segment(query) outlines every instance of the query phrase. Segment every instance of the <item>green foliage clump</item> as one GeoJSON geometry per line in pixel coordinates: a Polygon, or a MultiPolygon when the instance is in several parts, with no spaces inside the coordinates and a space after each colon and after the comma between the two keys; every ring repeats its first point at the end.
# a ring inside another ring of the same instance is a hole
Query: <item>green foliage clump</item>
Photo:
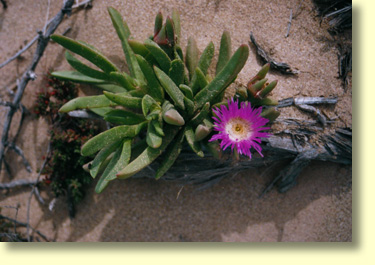
{"type": "Polygon", "coordinates": [[[160,163],[155,175],[156,180],[161,178],[175,162],[185,142],[199,156],[204,157],[204,150],[217,150],[217,143],[207,143],[213,127],[212,108],[224,104],[223,97],[225,89],[234,81],[246,62],[249,54],[248,45],[242,45],[232,54],[230,34],[225,31],[221,38],[218,61],[214,73],[208,71],[214,55],[214,45],[211,41],[201,54],[193,37],[189,38],[185,54],[180,45],[181,36],[180,19],[177,11],[173,11],[172,17],[167,17],[164,23],[162,13],[157,14],[153,35],[142,42],[132,39],[130,30],[118,11],[108,7],[109,14],[122,46],[129,72],[123,72],[96,48],[84,42],[73,40],[65,36],[53,35],[52,39],[67,49],[66,58],[75,71],[54,72],[52,75],[63,80],[92,84],[103,90],[103,95],[74,98],[60,108],[60,112],[65,113],[80,109],[89,110],[101,116],[114,127],[93,137],[82,146],[81,153],[84,156],[96,155],[89,168],[92,177],[101,176],[96,187],[97,192],[103,191],[110,181],[119,178],[129,178],[158,159],[160,163]],[[97,68],[90,67],[72,54],[73,52],[94,64],[97,68]]]}

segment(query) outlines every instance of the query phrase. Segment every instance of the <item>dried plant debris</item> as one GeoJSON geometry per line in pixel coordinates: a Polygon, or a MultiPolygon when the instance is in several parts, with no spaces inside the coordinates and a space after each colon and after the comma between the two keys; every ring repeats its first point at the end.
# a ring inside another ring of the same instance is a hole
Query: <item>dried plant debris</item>
{"type": "Polygon", "coordinates": [[[284,74],[291,75],[296,75],[300,72],[292,69],[287,63],[275,61],[256,41],[254,36],[252,32],[250,32],[250,37],[251,43],[255,46],[257,54],[261,58],[264,63],[270,63],[271,68],[284,74]]]}
{"type": "Polygon", "coordinates": [[[314,0],[317,10],[318,14],[322,20],[327,20],[330,27],[327,31],[332,35],[337,35],[337,47],[339,51],[338,56],[338,73],[339,77],[343,82],[345,91],[350,85],[351,76],[352,68],[352,43],[351,39],[352,19],[352,1],[348,0],[314,0]]]}
{"type": "Polygon", "coordinates": [[[314,0],[318,11],[319,16],[323,19],[327,19],[330,27],[330,33],[336,34],[352,28],[352,0],[314,0]]]}
{"type": "Polygon", "coordinates": [[[352,69],[352,46],[350,45],[339,45],[338,64],[339,74],[339,78],[343,81],[345,90],[350,84],[352,69]]]}

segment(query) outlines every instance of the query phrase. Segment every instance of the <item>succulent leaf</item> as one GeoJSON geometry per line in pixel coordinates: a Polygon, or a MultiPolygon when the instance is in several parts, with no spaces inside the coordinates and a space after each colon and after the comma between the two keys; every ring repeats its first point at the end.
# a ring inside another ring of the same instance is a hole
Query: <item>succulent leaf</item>
{"type": "Polygon", "coordinates": [[[158,148],[161,146],[162,142],[162,137],[156,132],[155,127],[151,124],[153,123],[149,122],[146,136],[146,141],[149,147],[150,146],[152,148],[158,148]]]}
{"type": "Polygon", "coordinates": [[[203,120],[207,118],[207,117],[210,112],[210,104],[211,103],[207,102],[205,104],[199,112],[190,120],[189,124],[190,124],[194,127],[198,126],[199,124],[203,122],[203,120]]]}
{"type": "Polygon", "coordinates": [[[162,128],[162,122],[161,122],[158,120],[153,120],[150,122],[154,128],[156,133],[160,136],[165,136],[164,132],[162,128]]]}
{"type": "MultiPolygon", "coordinates": [[[[178,11],[175,9],[173,9],[172,12],[172,18],[174,26],[175,35],[176,39],[176,44],[178,44],[180,42],[181,36],[180,16],[178,11]]],[[[182,57],[181,59],[183,59],[182,57]]]]}
{"type": "Polygon", "coordinates": [[[54,77],[64,80],[66,80],[78,83],[100,84],[104,84],[106,81],[100,79],[89,77],[79,72],[73,71],[56,71],[58,72],[53,72],[51,75],[54,77]]]}
{"type": "Polygon", "coordinates": [[[155,175],[155,179],[160,179],[170,168],[173,165],[180,153],[182,148],[182,144],[184,139],[184,130],[181,130],[174,141],[168,146],[165,152],[162,156],[162,161],[159,166],[155,175]]]}
{"type": "MultiPolygon", "coordinates": [[[[74,98],[63,105],[59,110],[59,112],[67,113],[68,112],[79,109],[89,109],[107,107],[113,106],[117,106],[117,103],[114,102],[108,99],[106,96],[101,95],[99,96],[91,96],[74,98]]],[[[115,94],[118,95],[122,95],[120,94],[115,94]]]]}
{"type": "Polygon", "coordinates": [[[105,80],[109,81],[110,79],[108,75],[108,74],[105,73],[92,68],[86,65],[76,58],[70,53],[67,50],[65,53],[65,57],[69,64],[79,72],[85,75],[93,78],[105,80]]]}
{"type": "MultiPolygon", "coordinates": [[[[139,64],[138,56],[137,55],[139,55],[145,59],[146,61],[152,65],[157,64],[156,60],[154,58],[150,52],[143,43],[132,39],[129,39],[128,42],[131,48],[136,55],[138,62],[139,64]]],[[[145,76],[146,78],[146,74],[144,74],[145,76]]],[[[142,67],[141,68],[142,70],[142,67]]]]}
{"type": "Polygon", "coordinates": [[[233,55],[226,65],[212,81],[211,83],[210,83],[196,95],[194,99],[197,109],[201,108],[206,102],[210,102],[221,93],[222,93],[227,86],[232,82],[233,82],[237,75],[245,64],[249,54],[249,49],[247,45],[241,45],[233,55]]]}
{"type": "Polygon", "coordinates": [[[154,66],[154,70],[157,77],[160,83],[167,93],[171,98],[177,107],[183,110],[185,109],[184,102],[184,95],[176,85],[170,77],[161,70],[158,67],[154,66]]]}
{"type": "Polygon", "coordinates": [[[180,89],[188,99],[193,100],[193,94],[192,89],[188,86],[184,84],[180,84],[179,87],[180,89]]]}
{"type": "Polygon", "coordinates": [[[274,81],[273,81],[267,85],[266,86],[266,87],[259,92],[259,96],[262,98],[266,97],[276,86],[278,81],[276,80],[274,81]]]}
{"type": "Polygon", "coordinates": [[[168,44],[170,47],[174,47],[175,43],[175,31],[172,19],[169,17],[167,17],[165,25],[167,40],[168,40],[168,44]]]}
{"type": "Polygon", "coordinates": [[[198,62],[198,66],[204,75],[208,74],[207,73],[207,71],[211,63],[212,59],[214,55],[214,45],[212,41],[207,45],[207,46],[203,52],[198,62]]]}
{"type": "Polygon", "coordinates": [[[166,126],[165,134],[162,145],[157,149],[149,147],[146,148],[142,153],[119,172],[117,173],[117,177],[120,179],[128,178],[137,173],[152,163],[156,158],[160,156],[170,143],[171,143],[178,131],[178,127],[166,126]]]}
{"type": "Polygon", "coordinates": [[[94,178],[96,177],[99,172],[99,170],[102,165],[109,156],[111,154],[118,148],[120,147],[121,143],[120,141],[117,141],[113,143],[109,145],[108,145],[98,152],[94,159],[90,164],[89,169],[90,175],[94,178]]]}
{"type": "Polygon", "coordinates": [[[198,57],[199,51],[195,40],[193,37],[189,37],[187,46],[186,53],[185,63],[187,68],[189,72],[189,76],[190,80],[191,80],[194,73],[195,69],[198,65],[198,57]]]}
{"type": "Polygon", "coordinates": [[[120,86],[113,84],[104,83],[102,84],[95,84],[95,88],[96,87],[100,89],[114,93],[120,93],[127,92],[127,90],[121,86],[120,86]]]}
{"type": "Polygon", "coordinates": [[[116,179],[116,175],[118,171],[125,167],[129,162],[131,154],[131,144],[132,140],[130,139],[125,139],[122,144],[122,148],[118,148],[113,157],[104,171],[99,180],[95,188],[96,193],[100,193],[106,188],[110,181],[116,179]]]}
{"type": "Polygon", "coordinates": [[[200,68],[198,66],[195,70],[195,72],[192,79],[192,83],[191,86],[194,94],[196,94],[198,92],[203,88],[205,88],[208,83],[208,82],[204,74],[200,68]]]}
{"type": "Polygon", "coordinates": [[[154,36],[156,36],[158,34],[162,27],[163,23],[163,16],[161,12],[157,12],[159,13],[156,16],[155,21],[154,32],[154,36]]]}
{"type": "Polygon", "coordinates": [[[97,152],[106,146],[124,138],[132,138],[139,134],[140,131],[146,127],[147,122],[143,122],[137,125],[124,125],[115,127],[110,129],[95,136],[89,140],[82,146],[81,153],[84,156],[89,156],[97,152]]]}
{"type": "Polygon", "coordinates": [[[198,142],[202,140],[208,136],[211,132],[213,130],[205,125],[202,124],[198,125],[195,131],[195,140],[198,142]]]}
{"type": "Polygon", "coordinates": [[[135,125],[145,121],[145,119],[142,115],[129,111],[128,111],[121,109],[113,109],[107,112],[106,112],[103,119],[109,122],[120,125],[135,125]]]}
{"type": "Polygon", "coordinates": [[[163,102],[164,98],[164,91],[154,73],[153,69],[149,63],[141,56],[136,55],[136,57],[141,68],[145,76],[147,84],[148,84],[148,89],[147,93],[152,97],[159,102],[163,102]]]}
{"type": "Polygon", "coordinates": [[[274,109],[276,108],[268,108],[264,110],[263,110],[261,114],[261,116],[269,120],[269,122],[271,122],[275,120],[276,120],[276,119],[280,114],[280,112],[276,110],[274,109]]]}
{"type": "Polygon", "coordinates": [[[142,72],[135,57],[135,55],[128,42],[128,38],[130,34],[130,32],[125,21],[124,22],[122,18],[118,11],[113,8],[109,7],[108,10],[114,27],[116,31],[121,42],[125,57],[131,76],[134,77],[140,81],[144,81],[144,77],[142,72]]]}
{"type": "Polygon", "coordinates": [[[222,70],[229,60],[231,56],[231,41],[230,34],[228,31],[224,31],[221,38],[219,54],[218,61],[216,67],[216,75],[222,70]]]}
{"type": "Polygon", "coordinates": [[[191,126],[186,126],[185,135],[187,141],[192,150],[199,156],[202,157],[204,157],[204,154],[201,147],[200,143],[196,141],[195,137],[195,133],[191,126]]]}
{"type": "Polygon", "coordinates": [[[183,61],[179,59],[176,59],[171,62],[171,66],[169,70],[169,76],[176,85],[178,86],[184,82],[184,78],[185,68],[183,61]]]}
{"type": "Polygon", "coordinates": [[[119,105],[121,105],[128,108],[137,109],[141,109],[142,107],[142,98],[130,96],[130,94],[129,93],[125,93],[115,94],[110,92],[104,91],[103,92],[103,93],[107,99],[108,98],[111,101],[119,105]]]}
{"type": "Polygon", "coordinates": [[[158,63],[160,67],[164,72],[168,73],[170,68],[171,61],[167,54],[166,55],[165,51],[160,48],[158,44],[151,40],[148,39],[144,41],[145,48],[146,47],[147,48],[158,63]]]}
{"type": "Polygon", "coordinates": [[[136,88],[134,84],[134,80],[127,74],[124,72],[111,72],[110,75],[111,80],[127,90],[127,91],[131,90],[135,90],[136,88]]]}
{"type": "Polygon", "coordinates": [[[142,99],[142,110],[144,117],[146,117],[147,120],[150,120],[158,117],[160,112],[161,112],[161,108],[159,104],[149,95],[145,95],[142,99]]]}
{"type": "Polygon", "coordinates": [[[91,62],[98,67],[104,71],[104,72],[109,73],[114,71],[118,71],[118,68],[111,62],[102,54],[100,53],[95,49],[95,50],[77,41],[71,39],[67,37],[60,35],[53,35],[52,34],[51,39],[65,48],[81,56],[91,62]]]}

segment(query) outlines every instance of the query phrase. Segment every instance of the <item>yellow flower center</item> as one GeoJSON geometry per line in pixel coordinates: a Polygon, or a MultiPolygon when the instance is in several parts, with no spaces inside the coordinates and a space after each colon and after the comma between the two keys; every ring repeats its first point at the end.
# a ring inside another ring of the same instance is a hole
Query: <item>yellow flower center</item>
{"type": "Polygon", "coordinates": [[[230,140],[238,142],[249,138],[250,137],[252,132],[251,127],[248,121],[238,117],[234,118],[233,118],[228,121],[225,127],[225,130],[228,135],[230,139],[230,140]]]}

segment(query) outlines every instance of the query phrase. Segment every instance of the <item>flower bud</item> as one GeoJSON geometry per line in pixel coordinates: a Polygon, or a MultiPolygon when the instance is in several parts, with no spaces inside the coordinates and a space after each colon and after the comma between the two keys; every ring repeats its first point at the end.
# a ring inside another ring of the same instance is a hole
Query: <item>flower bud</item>
{"type": "Polygon", "coordinates": [[[184,119],[183,118],[178,112],[178,111],[172,108],[173,109],[170,109],[163,114],[163,120],[167,123],[173,125],[179,126],[183,126],[185,123],[184,119]]]}

